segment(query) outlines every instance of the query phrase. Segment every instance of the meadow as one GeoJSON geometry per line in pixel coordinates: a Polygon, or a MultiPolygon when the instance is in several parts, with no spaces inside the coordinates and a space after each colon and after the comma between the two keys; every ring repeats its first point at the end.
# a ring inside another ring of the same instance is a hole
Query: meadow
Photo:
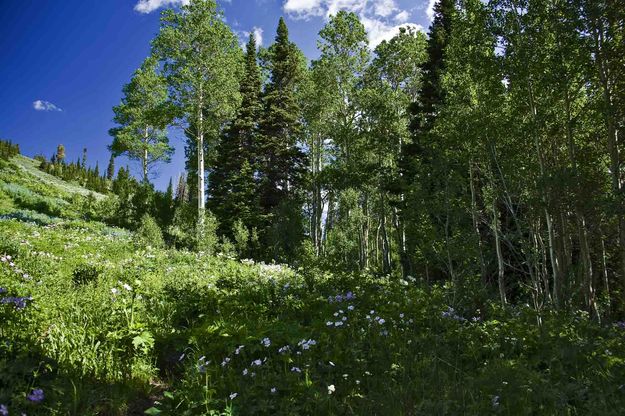
{"type": "Polygon", "coordinates": [[[538,311],[528,305],[502,307],[477,289],[461,290],[451,284],[426,284],[421,277],[404,279],[367,273],[335,273],[311,264],[265,264],[239,258],[226,250],[213,254],[152,247],[144,235],[85,219],[88,197],[72,191],[76,185],[47,182],[23,169],[15,162],[1,162],[0,181],[0,415],[247,415],[252,414],[319,415],[621,415],[625,406],[625,323],[597,322],[581,311],[538,311]]]}

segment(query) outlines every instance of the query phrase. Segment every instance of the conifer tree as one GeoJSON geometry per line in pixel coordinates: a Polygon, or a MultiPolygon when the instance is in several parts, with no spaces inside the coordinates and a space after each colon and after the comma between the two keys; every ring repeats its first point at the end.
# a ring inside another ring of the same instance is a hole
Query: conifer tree
{"type": "Polygon", "coordinates": [[[111,155],[107,169],[107,176],[106,176],[108,180],[113,180],[115,173],[115,158],[113,154],[111,154],[111,155]]]}
{"type": "Polygon", "coordinates": [[[297,88],[303,74],[301,52],[289,39],[287,26],[281,17],[278,27],[274,45],[269,50],[269,62],[271,73],[270,81],[265,90],[263,99],[264,109],[261,124],[261,137],[259,149],[260,197],[261,211],[265,218],[264,242],[273,249],[273,257],[292,254],[299,242],[301,223],[301,194],[303,187],[306,157],[298,145],[302,132],[302,112],[297,95],[297,88]],[[273,238],[279,236],[283,227],[287,227],[292,238],[273,238]],[[299,225],[293,225],[299,217],[299,225]]]}
{"type": "Polygon", "coordinates": [[[235,118],[222,137],[216,151],[217,157],[215,165],[209,179],[209,205],[218,220],[220,233],[231,237],[234,219],[240,220],[245,227],[251,228],[255,226],[256,222],[253,217],[258,211],[256,194],[255,190],[256,184],[254,173],[256,164],[255,157],[255,148],[258,138],[258,122],[262,109],[260,98],[261,90],[261,80],[256,55],[256,42],[254,34],[251,34],[246,48],[245,73],[240,85],[242,103],[235,118]]]}

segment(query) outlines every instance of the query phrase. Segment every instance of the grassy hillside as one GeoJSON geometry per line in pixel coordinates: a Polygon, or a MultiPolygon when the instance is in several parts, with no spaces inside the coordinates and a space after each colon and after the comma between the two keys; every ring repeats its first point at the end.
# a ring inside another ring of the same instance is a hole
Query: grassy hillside
{"type": "Polygon", "coordinates": [[[39,162],[24,156],[19,155],[8,161],[0,159],[0,214],[7,216],[25,216],[43,213],[56,217],[73,218],[81,217],[85,201],[89,199],[98,200],[103,200],[105,196],[86,189],[76,184],[71,184],[61,180],[38,169],[39,162]]]}
{"type": "Polygon", "coordinates": [[[327,414],[404,415],[620,415],[625,405],[625,324],[594,324],[585,313],[539,315],[530,307],[503,309],[480,299],[459,299],[451,288],[426,286],[419,281],[392,280],[366,275],[338,275],[318,270],[312,265],[295,270],[286,266],[259,264],[222,255],[215,256],[149,247],[130,232],[80,218],[83,189],[36,174],[32,163],[22,158],[0,169],[0,195],[3,213],[0,229],[0,414],[42,415],[178,415],[257,414],[322,415],[327,414]]]}

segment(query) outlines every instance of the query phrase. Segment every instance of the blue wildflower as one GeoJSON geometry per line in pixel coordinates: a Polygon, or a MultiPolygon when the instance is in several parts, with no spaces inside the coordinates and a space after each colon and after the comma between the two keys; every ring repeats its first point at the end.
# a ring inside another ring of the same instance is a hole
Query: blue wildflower
{"type": "Polygon", "coordinates": [[[0,415],[3,416],[7,416],[9,415],[8,408],[6,405],[2,404],[1,406],[0,404],[0,415]]]}
{"type": "Polygon", "coordinates": [[[0,287],[0,294],[2,294],[7,293],[7,289],[0,287]]]}
{"type": "Polygon", "coordinates": [[[350,300],[354,298],[356,296],[350,291],[345,295],[345,299],[348,300],[350,300]]]}
{"type": "Polygon", "coordinates": [[[39,403],[43,401],[45,397],[44,392],[42,389],[33,389],[29,395],[27,395],[27,399],[32,402],[37,403],[39,403]]]}

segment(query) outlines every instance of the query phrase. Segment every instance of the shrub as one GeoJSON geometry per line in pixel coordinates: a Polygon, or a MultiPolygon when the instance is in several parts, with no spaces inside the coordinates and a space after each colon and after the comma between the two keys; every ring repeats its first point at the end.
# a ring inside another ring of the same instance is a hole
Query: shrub
{"type": "Polygon", "coordinates": [[[141,219],[139,227],[136,232],[137,242],[143,245],[148,246],[160,248],[164,247],[164,242],[162,232],[160,228],[153,217],[148,214],[144,214],[141,219]]]}

